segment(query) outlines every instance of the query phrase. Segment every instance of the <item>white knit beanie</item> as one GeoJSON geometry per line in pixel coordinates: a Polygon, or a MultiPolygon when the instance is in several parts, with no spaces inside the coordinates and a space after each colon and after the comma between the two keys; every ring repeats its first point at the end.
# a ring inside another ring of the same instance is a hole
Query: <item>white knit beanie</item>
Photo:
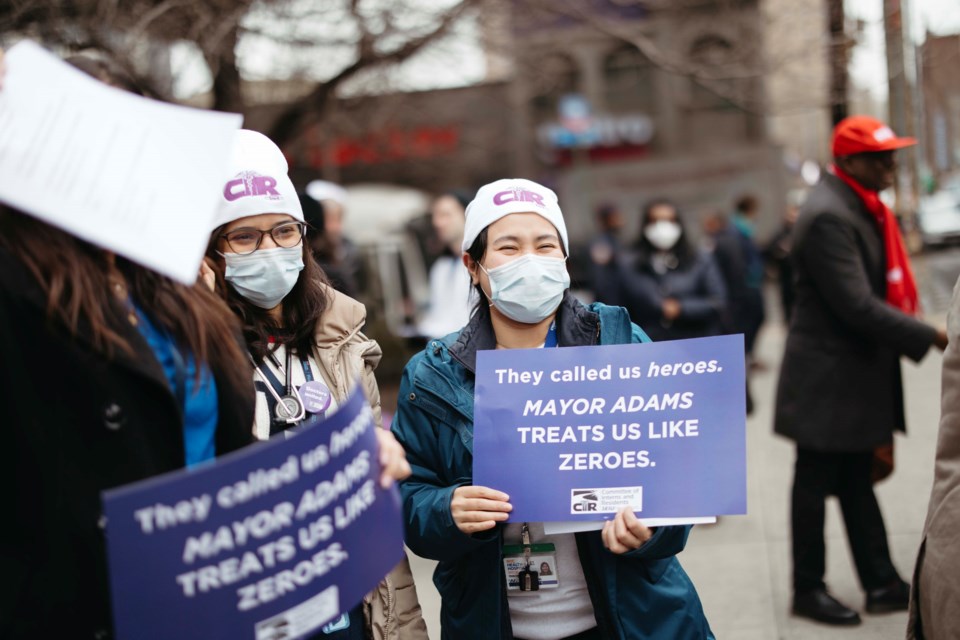
{"type": "Polygon", "coordinates": [[[569,249],[567,231],[556,194],[551,190],[537,183],[524,179],[502,179],[480,187],[475,197],[466,208],[466,218],[462,250],[466,253],[483,229],[508,214],[529,212],[538,214],[553,224],[557,230],[564,245],[565,253],[569,256],[569,249]]]}
{"type": "Polygon", "coordinates": [[[308,195],[318,202],[322,202],[326,200],[331,200],[346,207],[347,191],[341,186],[331,182],[320,180],[313,180],[307,184],[305,190],[308,195]]]}
{"type": "Polygon", "coordinates": [[[300,221],[305,221],[298,196],[287,174],[289,168],[282,152],[269,138],[258,132],[241,129],[236,132],[228,177],[221,191],[216,223],[216,227],[244,217],[261,214],[287,214],[300,221]]]}

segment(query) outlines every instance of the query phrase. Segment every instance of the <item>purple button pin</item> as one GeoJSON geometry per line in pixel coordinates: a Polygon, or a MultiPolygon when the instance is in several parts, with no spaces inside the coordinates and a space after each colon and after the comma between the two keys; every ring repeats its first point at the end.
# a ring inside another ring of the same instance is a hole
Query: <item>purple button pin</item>
{"type": "Polygon", "coordinates": [[[331,405],[331,392],[325,384],[319,381],[314,380],[305,383],[299,387],[299,393],[303,401],[306,411],[314,414],[323,412],[331,405]]]}

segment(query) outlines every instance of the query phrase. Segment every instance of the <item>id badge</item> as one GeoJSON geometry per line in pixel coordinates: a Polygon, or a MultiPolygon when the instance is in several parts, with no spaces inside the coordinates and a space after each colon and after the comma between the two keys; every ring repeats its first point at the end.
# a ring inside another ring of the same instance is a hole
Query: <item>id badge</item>
{"type": "Polygon", "coordinates": [[[344,613],[337,619],[323,626],[321,630],[323,634],[328,635],[332,634],[338,631],[348,629],[350,625],[349,613],[344,613]]]}
{"type": "Polygon", "coordinates": [[[503,561],[508,591],[508,595],[517,595],[521,593],[530,593],[545,589],[558,589],[559,583],[556,560],[555,544],[550,543],[530,544],[529,564],[524,551],[524,545],[504,545],[503,550],[503,561]]]}

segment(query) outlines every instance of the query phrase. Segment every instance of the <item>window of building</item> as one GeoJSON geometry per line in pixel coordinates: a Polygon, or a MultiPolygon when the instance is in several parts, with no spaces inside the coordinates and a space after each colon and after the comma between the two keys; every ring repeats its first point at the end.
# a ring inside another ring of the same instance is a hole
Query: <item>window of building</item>
{"type": "Polygon", "coordinates": [[[627,45],[614,51],[604,59],[605,104],[611,112],[641,112],[649,115],[655,113],[656,107],[655,66],[642,52],[632,45],[627,45]]]}
{"type": "Polygon", "coordinates": [[[557,120],[558,114],[557,108],[560,100],[564,95],[578,92],[580,88],[580,74],[577,66],[573,59],[564,54],[554,53],[538,59],[537,68],[532,70],[530,74],[533,82],[533,98],[532,103],[535,121],[539,123],[557,120]]]}
{"type": "Polygon", "coordinates": [[[690,48],[690,60],[698,72],[697,77],[690,79],[690,107],[694,109],[717,110],[737,109],[736,101],[742,97],[743,81],[735,79],[735,51],[732,43],[724,37],[714,34],[699,37],[690,48]]]}

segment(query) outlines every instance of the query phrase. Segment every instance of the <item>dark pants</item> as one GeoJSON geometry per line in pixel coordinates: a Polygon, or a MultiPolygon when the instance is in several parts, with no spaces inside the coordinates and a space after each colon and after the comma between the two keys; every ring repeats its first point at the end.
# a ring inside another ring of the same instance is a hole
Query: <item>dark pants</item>
{"type": "Polygon", "coordinates": [[[749,287],[738,308],[739,317],[738,319],[739,329],[744,335],[744,342],[745,352],[748,357],[752,355],[759,332],[765,320],[765,309],[762,289],[749,287]]]}
{"type": "Polygon", "coordinates": [[[891,560],[883,521],[870,478],[872,456],[870,452],[848,453],[820,452],[798,448],[792,497],[792,545],[794,576],[794,590],[798,593],[824,587],[825,559],[824,527],[825,523],[825,500],[830,495],[836,495],[840,502],[848,539],[862,588],[868,590],[886,586],[899,578],[891,560]]]}

